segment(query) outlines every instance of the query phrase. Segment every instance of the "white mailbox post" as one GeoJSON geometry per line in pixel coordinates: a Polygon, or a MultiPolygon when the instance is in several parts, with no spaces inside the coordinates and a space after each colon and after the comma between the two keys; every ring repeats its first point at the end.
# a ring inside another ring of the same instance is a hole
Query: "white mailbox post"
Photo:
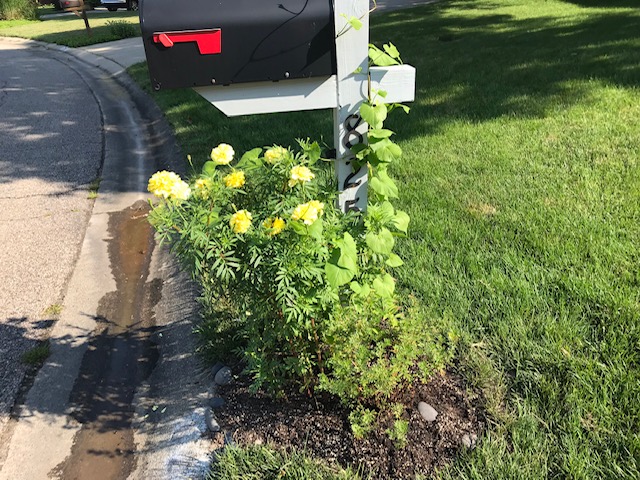
{"type": "Polygon", "coordinates": [[[339,206],[344,212],[351,209],[365,211],[367,203],[367,171],[366,166],[357,172],[352,172],[350,147],[366,141],[367,126],[358,115],[362,103],[369,98],[369,86],[373,90],[383,90],[387,92],[386,103],[412,102],[415,96],[415,69],[408,65],[398,65],[387,67],[368,67],[369,22],[369,0],[334,0],[334,10],[337,74],[326,78],[293,79],[276,82],[239,83],[227,86],[198,87],[193,89],[228,116],[321,109],[334,109],[334,144],[336,152],[335,166],[340,193],[339,206]],[[348,22],[353,17],[359,19],[363,26],[356,30],[348,22]]]}

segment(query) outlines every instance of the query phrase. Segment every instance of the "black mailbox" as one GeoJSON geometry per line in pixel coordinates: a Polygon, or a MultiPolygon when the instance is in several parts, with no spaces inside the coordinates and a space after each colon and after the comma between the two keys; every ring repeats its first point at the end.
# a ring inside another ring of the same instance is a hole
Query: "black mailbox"
{"type": "Polygon", "coordinates": [[[331,0],[141,0],[140,5],[140,22],[150,77],[154,89],[223,85],[243,82],[270,81],[331,75],[336,73],[333,8],[331,0]]]}

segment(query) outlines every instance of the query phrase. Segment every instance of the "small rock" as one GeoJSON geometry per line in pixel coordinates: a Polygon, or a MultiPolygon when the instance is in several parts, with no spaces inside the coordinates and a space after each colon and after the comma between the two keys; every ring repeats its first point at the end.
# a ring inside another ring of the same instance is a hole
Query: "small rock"
{"type": "Polygon", "coordinates": [[[233,378],[232,373],[230,368],[225,366],[219,370],[216,374],[214,379],[215,383],[222,386],[227,385],[231,382],[233,378]]]}
{"type": "Polygon", "coordinates": [[[214,433],[218,432],[222,429],[221,428],[216,419],[211,409],[207,408],[205,411],[205,421],[206,425],[210,432],[214,433]]]}
{"type": "Polygon", "coordinates": [[[214,409],[222,407],[225,403],[224,399],[220,397],[211,397],[213,398],[209,399],[208,404],[212,409],[214,409]]]}
{"type": "Polygon", "coordinates": [[[419,402],[418,407],[419,412],[424,419],[428,422],[432,422],[436,420],[438,413],[432,406],[424,402],[419,402]]]}
{"type": "Polygon", "coordinates": [[[475,448],[477,441],[477,435],[475,434],[466,434],[464,435],[463,435],[461,440],[464,447],[471,449],[475,448]]]}
{"type": "Polygon", "coordinates": [[[211,374],[214,379],[216,375],[224,366],[224,364],[220,362],[216,362],[214,366],[211,369],[211,374]]]}

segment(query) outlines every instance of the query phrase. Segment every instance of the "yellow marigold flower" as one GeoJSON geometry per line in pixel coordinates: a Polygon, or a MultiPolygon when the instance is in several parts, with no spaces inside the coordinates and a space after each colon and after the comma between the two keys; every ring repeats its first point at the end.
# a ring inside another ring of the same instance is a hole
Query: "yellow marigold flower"
{"type": "Polygon", "coordinates": [[[207,178],[200,178],[195,181],[194,187],[197,194],[204,199],[208,198],[210,189],[212,188],[213,184],[212,180],[207,178]]]}
{"type": "Polygon", "coordinates": [[[233,214],[229,222],[232,229],[233,229],[234,233],[243,234],[247,232],[251,225],[251,221],[252,217],[251,213],[246,210],[240,210],[233,214]]]}
{"type": "Polygon", "coordinates": [[[312,200],[309,202],[309,205],[317,209],[318,210],[318,214],[319,216],[322,215],[325,205],[325,204],[316,200],[312,200]]]}
{"type": "Polygon", "coordinates": [[[217,147],[213,148],[210,156],[212,161],[219,165],[225,165],[229,164],[232,160],[234,155],[234,149],[229,145],[224,143],[220,143],[217,147]]]}
{"type": "Polygon", "coordinates": [[[245,183],[245,175],[243,171],[234,171],[228,175],[223,178],[225,185],[229,188],[241,188],[245,183]]]}
{"type": "Polygon", "coordinates": [[[267,162],[271,164],[275,163],[286,155],[287,151],[284,147],[276,146],[269,149],[265,152],[264,157],[267,162]]]}
{"type": "Polygon", "coordinates": [[[158,197],[167,198],[171,195],[171,190],[176,183],[182,181],[179,175],[173,172],[165,171],[160,171],[153,174],[148,183],[148,191],[158,197]]]}
{"type": "Polygon", "coordinates": [[[292,187],[299,183],[303,183],[311,181],[315,176],[308,167],[300,165],[292,167],[290,174],[289,187],[292,187]]]}
{"type": "Polygon", "coordinates": [[[191,194],[191,190],[188,184],[181,180],[173,184],[169,197],[172,198],[182,200],[187,200],[191,194]]]}
{"type": "Polygon", "coordinates": [[[282,232],[286,224],[284,220],[278,216],[273,219],[269,218],[263,222],[263,226],[270,231],[267,233],[271,236],[274,236],[282,232]]]}
{"type": "Polygon", "coordinates": [[[315,201],[310,202],[298,205],[294,210],[292,214],[292,220],[302,220],[306,225],[310,225],[314,223],[322,213],[324,206],[321,202],[315,201]]]}

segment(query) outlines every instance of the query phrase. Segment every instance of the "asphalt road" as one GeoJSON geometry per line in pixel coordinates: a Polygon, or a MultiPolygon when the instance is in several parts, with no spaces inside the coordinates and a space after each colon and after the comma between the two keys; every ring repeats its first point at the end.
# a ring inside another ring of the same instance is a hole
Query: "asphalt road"
{"type": "Polygon", "coordinates": [[[37,340],[44,336],[55,319],[65,294],[65,287],[73,269],[94,202],[88,199],[88,186],[97,176],[102,163],[103,139],[100,109],[90,89],[78,72],[47,50],[29,49],[23,45],[0,43],[0,168],[0,355],[0,419],[6,418],[26,368],[20,360],[21,355],[35,345],[37,340]]]}

